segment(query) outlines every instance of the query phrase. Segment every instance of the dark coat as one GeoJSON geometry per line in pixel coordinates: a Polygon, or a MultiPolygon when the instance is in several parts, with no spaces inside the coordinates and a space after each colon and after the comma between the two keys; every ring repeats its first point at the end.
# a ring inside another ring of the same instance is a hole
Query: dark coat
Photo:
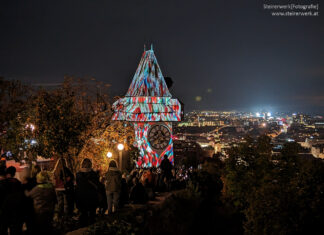
{"type": "Polygon", "coordinates": [[[129,193],[128,186],[126,182],[126,179],[122,178],[121,183],[121,190],[120,194],[119,203],[120,207],[121,207],[129,201],[129,193]]]}
{"type": "Polygon", "coordinates": [[[171,175],[172,166],[171,162],[167,159],[163,159],[161,163],[160,167],[162,171],[163,176],[168,178],[168,179],[170,178],[172,174],[171,175]]]}
{"type": "Polygon", "coordinates": [[[5,194],[3,197],[2,201],[0,203],[1,205],[0,212],[7,222],[8,223],[16,222],[20,222],[24,220],[26,211],[26,203],[27,199],[24,194],[22,188],[20,181],[15,178],[8,178],[3,180],[2,179],[1,186],[2,190],[5,190],[5,194]]]}
{"type": "Polygon", "coordinates": [[[0,182],[0,216],[1,214],[2,206],[3,202],[5,199],[7,195],[6,183],[5,179],[1,179],[0,182]]]}
{"type": "Polygon", "coordinates": [[[99,206],[98,203],[99,180],[98,176],[92,169],[86,168],[82,168],[76,175],[76,188],[75,192],[77,208],[82,209],[90,209],[99,206]]]}
{"type": "Polygon", "coordinates": [[[148,196],[144,187],[141,183],[137,183],[136,185],[132,187],[130,194],[130,201],[134,203],[135,204],[143,204],[147,202],[148,200],[148,196]]]}

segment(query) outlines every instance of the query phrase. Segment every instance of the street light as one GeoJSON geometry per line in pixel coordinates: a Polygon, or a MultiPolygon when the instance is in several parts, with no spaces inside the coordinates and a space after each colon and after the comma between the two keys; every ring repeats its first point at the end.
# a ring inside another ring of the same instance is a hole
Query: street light
{"type": "Polygon", "coordinates": [[[117,146],[117,148],[119,151],[119,169],[122,170],[122,152],[124,148],[124,145],[121,143],[120,142],[117,146]]]}
{"type": "Polygon", "coordinates": [[[110,152],[108,152],[107,155],[108,158],[112,158],[112,153],[110,152]]]}
{"type": "Polygon", "coordinates": [[[121,143],[117,145],[118,150],[122,151],[124,149],[124,145],[121,143]]]}

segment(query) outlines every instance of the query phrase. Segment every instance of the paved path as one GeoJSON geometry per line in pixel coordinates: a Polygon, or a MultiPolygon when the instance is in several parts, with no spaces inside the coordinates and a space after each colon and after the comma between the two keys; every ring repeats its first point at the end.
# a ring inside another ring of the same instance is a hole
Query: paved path
{"type": "MultiPolygon", "coordinates": [[[[155,200],[150,201],[146,204],[143,205],[139,204],[129,204],[125,205],[125,207],[119,210],[116,214],[116,216],[121,216],[124,214],[129,214],[131,210],[132,211],[148,209],[150,207],[156,207],[161,205],[165,200],[167,198],[172,195],[172,192],[166,192],[162,193],[158,193],[155,198],[155,200]]],[[[88,227],[85,227],[66,233],[66,235],[80,235],[84,234],[85,231],[87,231],[88,227]]],[[[99,219],[97,222],[104,220],[113,220],[115,219],[115,215],[107,215],[104,217],[99,219]]]]}

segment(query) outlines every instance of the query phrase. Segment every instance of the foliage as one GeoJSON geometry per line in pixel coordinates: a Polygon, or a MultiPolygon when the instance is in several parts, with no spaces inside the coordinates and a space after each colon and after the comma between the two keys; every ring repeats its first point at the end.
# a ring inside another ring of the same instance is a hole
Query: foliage
{"type": "Polygon", "coordinates": [[[269,170],[272,166],[270,159],[271,155],[270,154],[271,151],[270,138],[264,135],[256,144],[252,139],[247,139],[245,143],[233,148],[229,152],[229,157],[225,163],[225,197],[232,202],[239,212],[247,207],[247,202],[246,198],[260,185],[261,185],[267,181],[271,180],[271,173],[269,170]]]}
{"type": "Polygon", "coordinates": [[[98,128],[97,129],[92,127],[93,133],[97,132],[98,133],[91,135],[94,136],[87,141],[79,155],[79,162],[84,158],[88,158],[92,159],[95,168],[96,168],[106,172],[109,160],[106,155],[108,151],[112,152],[113,156],[112,158],[118,162],[119,153],[117,149],[117,143],[123,143],[125,147],[125,151],[132,150],[131,147],[134,141],[134,130],[131,124],[124,122],[118,121],[110,122],[110,115],[109,118],[109,123],[107,123],[107,126],[98,128]]]}
{"type": "Polygon", "coordinates": [[[80,162],[86,157],[91,159],[95,168],[99,169],[107,167],[108,163],[106,155],[108,150],[115,151],[113,156],[118,156],[116,149],[112,148],[119,142],[125,143],[125,151],[133,141],[132,136],[133,131],[130,126],[120,122],[111,122],[111,107],[107,89],[109,85],[98,82],[88,81],[66,77],[62,86],[57,89],[50,91],[40,90],[34,97],[29,114],[29,122],[35,123],[36,129],[35,134],[38,141],[37,149],[39,154],[46,157],[50,157],[54,155],[63,156],[71,159],[72,156],[78,156],[76,163],[78,167],[80,162]]]}
{"type": "Polygon", "coordinates": [[[148,230],[147,234],[161,235],[164,234],[191,234],[193,226],[197,225],[197,221],[195,221],[196,213],[199,209],[201,202],[199,195],[187,190],[175,192],[171,196],[167,197],[163,203],[158,207],[152,211],[152,216],[148,218],[147,230],[148,230]]]}
{"type": "Polygon", "coordinates": [[[216,162],[211,159],[210,160],[206,160],[204,164],[202,166],[202,170],[194,171],[191,176],[190,179],[187,189],[191,191],[192,193],[197,194],[203,199],[210,200],[214,202],[219,200],[220,195],[223,187],[223,184],[220,178],[220,173],[218,170],[216,162]]]}
{"type": "Polygon", "coordinates": [[[37,153],[42,156],[47,158],[56,155],[61,156],[76,155],[84,143],[86,132],[90,123],[92,114],[92,107],[88,105],[90,100],[82,93],[82,89],[73,83],[72,79],[66,78],[62,85],[58,89],[52,90],[46,90],[40,89],[33,97],[27,111],[28,115],[25,123],[32,123],[35,127],[34,134],[37,141],[37,153]]]}
{"type": "Polygon", "coordinates": [[[79,163],[83,158],[87,157],[93,160],[95,166],[107,166],[108,161],[106,155],[108,150],[113,152],[113,156],[117,159],[118,153],[116,146],[117,143],[124,143],[126,152],[134,142],[134,134],[133,127],[129,124],[122,122],[111,122],[111,101],[108,94],[108,89],[110,85],[98,82],[93,78],[90,80],[80,79],[76,79],[72,77],[65,77],[63,82],[59,87],[52,89],[41,89],[32,90],[30,87],[23,85],[18,81],[7,81],[0,77],[0,102],[2,109],[0,116],[0,146],[6,150],[11,150],[16,156],[21,152],[26,152],[34,157],[37,155],[47,158],[54,157],[65,157],[71,160],[73,156],[78,156],[76,163],[79,163]]]}
{"type": "Polygon", "coordinates": [[[324,201],[323,197],[324,183],[324,164],[322,160],[302,158],[298,156],[299,146],[293,143],[286,144],[281,154],[277,156],[271,155],[271,144],[267,137],[263,136],[256,141],[248,140],[243,144],[238,147],[231,150],[229,158],[225,161],[225,172],[224,176],[225,190],[224,196],[227,202],[231,203],[237,212],[241,213],[245,216],[244,225],[245,232],[248,234],[303,234],[309,232],[316,235],[316,229],[320,229],[320,222],[323,218],[320,210],[323,206],[324,201]]]}
{"type": "Polygon", "coordinates": [[[178,159],[181,161],[175,161],[175,164],[179,165],[183,165],[187,168],[191,167],[196,168],[197,168],[199,161],[199,157],[198,159],[197,153],[193,152],[188,152],[183,159],[178,159]]]}
{"type": "Polygon", "coordinates": [[[0,77],[0,105],[1,109],[0,118],[0,150],[3,149],[6,151],[10,150],[14,155],[18,154],[21,149],[25,147],[24,137],[25,127],[24,123],[20,120],[24,117],[21,112],[26,109],[27,102],[32,93],[32,89],[28,86],[24,85],[19,81],[13,80],[4,80],[4,78],[0,77]]]}

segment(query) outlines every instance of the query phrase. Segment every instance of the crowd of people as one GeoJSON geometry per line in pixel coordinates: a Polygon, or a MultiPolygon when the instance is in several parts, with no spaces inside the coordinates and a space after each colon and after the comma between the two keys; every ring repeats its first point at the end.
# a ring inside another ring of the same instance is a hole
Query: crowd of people
{"type": "Polygon", "coordinates": [[[53,172],[42,170],[36,165],[32,168],[31,173],[20,181],[14,177],[16,172],[15,167],[10,167],[0,166],[0,234],[8,234],[12,235],[25,233],[26,234],[51,234],[53,230],[52,223],[55,212],[56,218],[65,221],[77,216],[80,227],[87,226],[95,221],[96,216],[110,215],[115,213],[127,204],[144,204],[149,200],[153,200],[157,192],[168,191],[185,187],[185,178],[181,171],[176,172],[165,155],[159,168],[141,169],[135,169],[129,174],[123,173],[117,168],[117,164],[113,159],[109,163],[108,171],[103,173],[93,170],[91,159],[85,158],[81,163],[80,170],[75,174],[64,164],[53,172]]]}

